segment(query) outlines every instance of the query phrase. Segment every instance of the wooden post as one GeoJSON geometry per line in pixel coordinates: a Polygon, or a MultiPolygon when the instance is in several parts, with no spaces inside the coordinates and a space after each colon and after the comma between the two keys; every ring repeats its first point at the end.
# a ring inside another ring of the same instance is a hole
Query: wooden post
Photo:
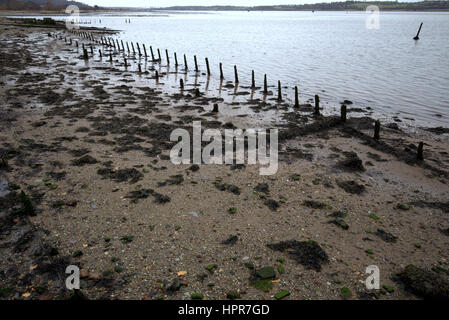
{"type": "Polygon", "coordinates": [[[212,112],[214,113],[218,113],[219,111],[218,105],[216,102],[213,106],[213,108],[212,112]]]}
{"type": "Polygon", "coordinates": [[[255,87],[255,73],[253,69],[252,72],[252,83],[251,87],[254,91],[255,87]]]}
{"type": "Polygon", "coordinates": [[[207,71],[207,75],[210,76],[211,73],[210,72],[209,62],[207,56],[205,59],[207,71]]]}
{"type": "Polygon", "coordinates": [[[134,56],[135,54],[135,50],[133,42],[131,42],[132,50],[134,56]]]}
{"type": "Polygon", "coordinates": [[[182,92],[184,89],[184,83],[183,79],[180,79],[180,88],[182,92]]]}
{"type": "Polygon", "coordinates": [[[185,70],[188,70],[188,67],[186,55],[184,53],[184,60],[185,70]]]}
{"type": "Polygon", "coordinates": [[[155,72],[155,77],[157,82],[158,82],[159,76],[159,74],[157,70],[155,72]]]}
{"type": "Polygon", "coordinates": [[[176,67],[178,67],[178,63],[177,56],[176,52],[174,52],[175,66],[176,67]]]}
{"type": "Polygon", "coordinates": [[[171,64],[170,63],[169,54],[168,55],[168,51],[166,48],[165,53],[166,53],[167,65],[171,64]]]}
{"type": "Polygon", "coordinates": [[[152,46],[150,46],[150,51],[153,62],[155,59],[153,51],[152,46]]]}
{"type": "Polygon", "coordinates": [[[220,80],[224,80],[224,76],[222,67],[222,63],[219,64],[220,74],[220,80]]]}
{"type": "Polygon", "coordinates": [[[422,142],[420,142],[417,150],[417,160],[419,161],[423,161],[424,159],[423,155],[423,151],[424,143],[422,142]]]}
{"type": "Polygon", "coordinates": [[[127,41],[126,43],[128,54],[130,54],[130,49],[127,41]]]}
{"type": "Polygon", "coordinates": [[[234,65],[235,82],[235,84],[238,84],[239,83],[238,74],[237,67],[238,66],[234,65]]]}
{"type": "Polygon", "coordinates": [[[127,67],[128,66],[126,56],[124,59],[124,65],[126,69],[127,67]]]}
{"type": "Polygon", "coordinates": [[[110,60],[109,58],[110,62],[111,64],[113,62],[112,53],[110,53],[110,60]]]}
{"type": "Polygon", "coordinates": [[[194,55],[195,70],[195,72],[199,72],[198,68],[197,59],[196,55],[194,55]]]}
{"type": "Polygon", "coordinates": [[[122,39],[121,41],[122,49],[123,53],[125,50],[124,43],[122,39]]]}
{"type": "Polygon", "coordinates": [[[419,36],[423,23],[422,21],[420,25],[420,26],[416,35],[413,39],[415,40],[419,40],[419,36]]]}
{"type": "Polygon", "coordinates": [[[200,97],[200,91],[197,87],[195,90],[195,97],[200,97]]]}
{"type": "Polygon", "coordinates": [[[266,73],[265,75],[264,73],[264,94],[266,95],[268,92],[267,77],[266,73]]]}
{"type": "Polygon", "coordinates": [[[102,53],[101,49],[99,49],[99,54],[101,60],[102,58],[102,53]]]}
{"type": "Polygon", "coordinates": [[[377,140],[381,139],[380,138],[380,122],[378,119],[375,123],[374,135],[374,139],[377,140]]]}
{"type": "Polygon", "coordinates": [[[314,111],[315,115],[319,115],[320,113],[320,99],[318,95],[315,95],[315,107],[314,111]]]}
{"type": "Polygon", "coordinates": [[[118,51],[121,51],[120,46],[120,44],[117,38],[116,40],[118,51]]]}
{"type": "Polygon", "coordinates": [[[161,62],[161,56],[159,48],[157,49],[158,55],[158,61],[161,62]]]}
{"type": "Polygon", "coordinates": [[[282,81],[278,80],[278,101],[282,101],[282,97],[281,86],[281,82],[282,81]]]}
{"type": "Polygon", "coordinates": [[[93,51],[93,47],[91,44],[90,47],[91,54],[93,57],[94,52],[93,51]]]}
{"type": "Polygon", "coordinates": [[[297,108],[299,108],[299,101],[298,88],[299,87],[295,86],[295,103],[294,107],[297,108]]]}
{"type": "Polygon", "coordinates": [[[77,40],[76,41],[76,47],[79,48],[79,44],[77,40]]]}
{"type": "Polygon", "coordinates": [[[147,53],[146,49],[145,44],[143,44],[144,54],[145,58],[147,58],[147,53]]]}
{"type": "Polygon", "coordinates": [[[88,60],[88,54],[87,49],[84,48],[83,50],[83,54],[84,60],[88,60]]]}
{"type": "Polygon", "coordinates": [[[139,56],[140,58],[142,56],[139,44],[136,42],[139,56]]]}
{"type": "Polygon", "coordinates": [[[139,62],[138,67],[139,74],[140,73],[142,73],[141,65],[139,62]]]}
{"type": "Polygon", "coordinates": [[[346,122],[347,118],[347,107],[344,103],[342,106],[341,104],[341,120],[342,122],[346,122]]]}

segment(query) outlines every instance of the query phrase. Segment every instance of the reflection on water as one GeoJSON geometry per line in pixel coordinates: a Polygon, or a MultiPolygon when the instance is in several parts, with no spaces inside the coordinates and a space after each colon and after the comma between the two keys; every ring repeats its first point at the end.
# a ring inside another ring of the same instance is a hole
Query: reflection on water
{"type": "Polygon", "coordinates": [[[270,86],[276,86],[279,79],[285,87],[284,92],[293,97],[293,86],[299,86],[301,103],[319,93],[322,101],[334,106],[346,99],[354,102],[353,107],[372,107],[379,116],[398,116],[403,119],[415,119],[418,125],[447,125],[449,118],[449,97],[447,93],[449,86],[449,13],[380,13],[380,30],[365,29],[366,14],[361,12],[223,12],[190,14],[170,12],[156,16],[141,14],[130,14],[131,23],[126,23],[123,15],[102,15],[100,25],[98,16],[82,17],[93,25],[122,30],[119,39],[152,45],[155,51],[160,48],[163,63],[165,59],[165,49],[169,50],[171,60],[176,50],[179,63],[183,67],[183,54],[187,55],[190,69],[194,68],[193,56],[197,55],[201,72],[206,72],[204,58],[208,56],[212,74],[208,89],[219,89],[219,63],[223,62],[223,69],[226,80],[234,80],[234,65],[238,65],[240,85],[251,85],[251,70],[255,70],[257,86],[263,85],[263,75],[267,73],[270,86]],[[425,22],[418,42],[412,40],[421,22],[425,22]]]}

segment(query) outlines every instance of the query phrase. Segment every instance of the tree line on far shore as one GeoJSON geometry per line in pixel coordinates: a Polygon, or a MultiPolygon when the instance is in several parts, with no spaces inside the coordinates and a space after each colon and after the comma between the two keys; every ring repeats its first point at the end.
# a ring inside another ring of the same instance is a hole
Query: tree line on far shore
{"type": "MultiPolygon", "coordinates": [[[[238,6],[176,6],[161,8],[153,8],[150,10],[170,10],[193,11],[358,11],[365,10],[368,6],[373,5],[378,6],[380,10],[389,11],[449,11],[449,0],[443,1],[400,2],[396,1],[373,1],[369,2],[361,1],[353,1],[292,5],[252,6],[254,7],[238,6]]],[[[76,1],[60,0],[0,0],[0,10],[31,11],[63,11],[67,6],[72,4],[77,6],[82,10],[102,10],[139,11],[148,11],[148,8],[125,8],[111,7],[103,8],[96,6],[90,6],[76,1]]]]}
{"type": "Polygon", "coordinates": [[[92,7],[82,3],[74,1],[60,0],[0,0],[0,10],[23,11],[63,11],[70,5],[74,5],[78,6],[81,10],[93,10],[98,9],[98,6],[92,7]]]}
{"type": "Polygon", "coordinates": [[[372,1],[368,2],[362,1],[352,1],[340,2],[322,3],[295,5],[284,5],[262,6],[244,7],[246,6],[174,6],[160,9],[169,10],[180,10],[217,11],[356,11],[365,10],[368,6],[373,5],[379,6],[380,10],[392,11],[396,10],[401,11],[435,11],[440,10],[445,11],[449,11],[449,0],[443,1],[432,1],[410,2],[386,1],[372,1]]]}

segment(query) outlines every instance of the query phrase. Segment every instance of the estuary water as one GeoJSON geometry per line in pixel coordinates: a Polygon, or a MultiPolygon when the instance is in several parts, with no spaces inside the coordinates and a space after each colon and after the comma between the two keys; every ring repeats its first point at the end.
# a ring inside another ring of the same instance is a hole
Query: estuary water
{"type": "Polygon", "coordinates": [[[91,26],[106,27],[123,31],[116,37],[125,40],[153,46],[154,50],[160,48],[162,59],[165,60],[165,48],[169,51],[171,60],[177,51],[179,64],[183,64],[183,53],[188,56],[189,67],[193,69],[193,55],[197,56],[201,70],[205,72],[204,58],[209,57],[213,80],[219,78],[218,63],[222,62],[226,80],[234,80],[234,65],[238,66],[240,82],[249,86],[251,81],[251,69],[255,71],[257,85],[263,85],[263,75],[267,73],[269,85],[276,86],[279,79],[284,87],[284,93],[288,93],[293,99],[294,86],[299,86],[301,103],[319,93],[322,101],[337,108],[340,102],[346,99],[353,101],[352,108],[371,108],[380,117],[400,117],[406,124],[424,126],[449,126],[449,13],[439,12],[379,12],[379,29],[366,28],[366,20],[373,17],[364,12],[146,12],[107,14],[82,16],[80,21],[89,22],[91,26]],[[419,41],[413,40],[421,21],[423,25],[419,41]]]}

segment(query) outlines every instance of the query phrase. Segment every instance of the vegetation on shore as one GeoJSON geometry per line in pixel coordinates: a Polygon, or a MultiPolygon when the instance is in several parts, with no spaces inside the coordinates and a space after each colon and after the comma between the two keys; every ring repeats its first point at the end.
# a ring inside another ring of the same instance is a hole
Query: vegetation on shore
{"type": "Polygon", "coordinates": [[[384,1],[347,1],[345,2],[317,3],[313,4],[291,5],[254,6],[253,7],[237,6],[176,6],[163,9],[175,10],[224,11],[316,11],[352,11],[365,10],[368,6],[373,5],[379,6],[380,10],[395,11],[444,11],[449,10],[449,1],[432,1],[410,2],[384,1]]]}
{"type": "MultiPolygon", "coordinates": [[[[364,11],[369,5],[377,5],[381,10],[388,11],[449,11],[449,1],[432,1],[410,2],[386,1],[347,1],[345,2],[317,3],[313,4],[291,5],[246,6],[177,6],[158,8],[151,8],[151,10],[168,10],[189,11],[364,11]]],[[[58,0],[46,1],[48,0],[0,0],[0,10],[7,11],[28,11],[63,12],[68,5],[75,5],[84,11],[116,11],[149,11],[150,9],[146,8],[118,7],[110,7],[106,8],[97,6],[90,6],[76,1],[58,0]]]]}

